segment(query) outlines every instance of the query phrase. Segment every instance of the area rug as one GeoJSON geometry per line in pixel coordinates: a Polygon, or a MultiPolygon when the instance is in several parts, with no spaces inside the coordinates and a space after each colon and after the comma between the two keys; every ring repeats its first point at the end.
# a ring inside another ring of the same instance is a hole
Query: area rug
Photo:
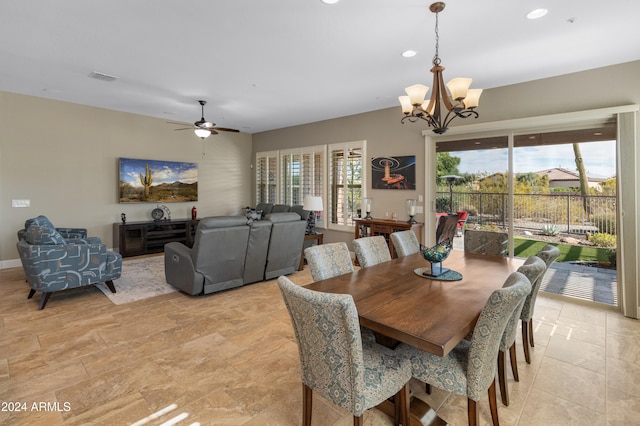
{"type": "Polygon", "coordinates": [[[114,294],[103,283],[96,285],[114,304],[119,305],[141,300],[168,293],[176,292],[177,289],[166,283],[164,269],[164,256],[149,257],[123,260],[122,273],[120,278],[113,281],[117,292],[114,294]]]}

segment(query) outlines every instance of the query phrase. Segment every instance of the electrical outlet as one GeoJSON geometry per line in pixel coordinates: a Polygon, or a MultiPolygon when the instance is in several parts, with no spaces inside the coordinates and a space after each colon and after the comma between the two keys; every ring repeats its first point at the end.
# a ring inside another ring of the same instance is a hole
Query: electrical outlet
{"type": "Polygon", "coordinates": [[[416,206],[415,210],[416,214],[422,214],[423,212],[423,206],[416,206]]]}
{"type": "Polygon", "coordinates": [[[15,200],[12,200],[12,207],[30,207],[30,200],[21,199],[17,200],[13,199],[15,200]]]}

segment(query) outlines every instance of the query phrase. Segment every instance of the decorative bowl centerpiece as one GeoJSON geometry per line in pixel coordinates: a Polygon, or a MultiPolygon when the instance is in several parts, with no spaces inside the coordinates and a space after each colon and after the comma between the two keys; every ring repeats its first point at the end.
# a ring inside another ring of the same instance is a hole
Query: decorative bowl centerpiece
{"type": "Polygon", "coordinates": [[[437,277],[450,270],[446,268],[442,268],[442,263],[449,255],[452,249],[451,241],[447,240],[436,244],[435,246],[428,248],[421,245],[421,251],[424,258],[431,263],[431,273],[422,273],[426,276],[437,277]]]}

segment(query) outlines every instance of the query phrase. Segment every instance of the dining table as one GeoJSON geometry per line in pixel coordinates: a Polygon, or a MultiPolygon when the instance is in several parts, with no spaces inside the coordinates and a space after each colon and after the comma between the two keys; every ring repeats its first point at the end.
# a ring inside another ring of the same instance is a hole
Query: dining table
{"type": "MultiPolygon", "coordinates": [[[[469,253],[453,249],[444,262],[446,267],[460,274],[459,279],[450,281],[427,276],[423,272],[430,272],[429,262],[419,253],[394,259],[352,272],[309,284],[304,287],[312,290],[330,293],[349,294],[353,297],[358,313],[360,325],[373,331],[379,344],[393,348],[399,344],[404,343],[439,356],[445,356],[466,336],[473,331],[481,311],[493,291],[501,288],[507,277],[524,263],[523,259],[469,253]]],[[[444,425],[448,423],[438,417],[432,409],[421,400],[414,398],[411,403],[412,424],[444,425]]],[[[382,411],[393,410],[392,405],[382,411]]]]}

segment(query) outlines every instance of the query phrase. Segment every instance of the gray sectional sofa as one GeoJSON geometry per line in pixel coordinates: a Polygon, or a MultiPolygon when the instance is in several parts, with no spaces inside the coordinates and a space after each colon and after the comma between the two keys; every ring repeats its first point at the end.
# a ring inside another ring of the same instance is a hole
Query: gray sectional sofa
{"type": "Polygon", "coordinates": [[[190,295],[199,295],[212,293],[292,273],[299,265],[307,222],[294,212],[268,213],[263,219],[250,222],[243,216],[227,216],[206,218],[201,220],[196,231],[193,248],[189,248],[183,244],[175,242],[166,244],[164,248],[166,280],[169,284],[190,295]]]}

